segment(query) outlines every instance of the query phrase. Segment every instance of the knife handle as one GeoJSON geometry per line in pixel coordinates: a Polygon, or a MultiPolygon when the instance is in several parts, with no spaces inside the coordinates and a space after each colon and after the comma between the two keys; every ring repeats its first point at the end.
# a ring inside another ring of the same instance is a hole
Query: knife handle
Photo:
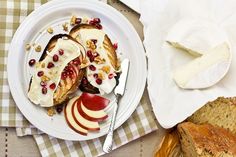
{"type": "Polygon", "coordinates": [[[116,97],[115,104],[113,109],[113,113],[110,125],[108,132],[108,133],[104,142],[103,147],[103,151],[106,153],[108,153],[112,151],[113,138],[113,134],[116,118],[116,117],[118,109],[118,105],[120,97],[121,96],[117,94],[116,97]]]}

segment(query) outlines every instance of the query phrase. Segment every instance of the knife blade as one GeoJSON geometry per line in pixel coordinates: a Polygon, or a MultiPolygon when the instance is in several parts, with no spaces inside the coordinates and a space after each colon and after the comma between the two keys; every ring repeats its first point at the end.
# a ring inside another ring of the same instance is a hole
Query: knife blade
{"type": "Polygon", "coordinates": [[[114,92],[116,99],[113,111],[113,113],[110,126],[108,132],[108,133],[104,142],[103,147],[103,151],[106,153],[108,153],[112,151],[113,138],[113,134],[115,122],[118,109],[119,105],[118,104],[120,99],[123,95],[124,94],[127,80],[129,68],[129,63],[131,62],[127,59],[124,59],[121,64],[121,68],[122,72],[120,76],[118,84],[114,90],[114,92]]]}
{"type": "Polygon", "coordinates": [[[129,68],[129,65],[130,61],[128,59],[124,59],[121,64],[122,73],[121,74],[119,79],[119,83],[116,87],[114,91],[115,95],[119,94],[120,95],[122,96],[124,93],[126,85],[128,72],[129,68]]]}

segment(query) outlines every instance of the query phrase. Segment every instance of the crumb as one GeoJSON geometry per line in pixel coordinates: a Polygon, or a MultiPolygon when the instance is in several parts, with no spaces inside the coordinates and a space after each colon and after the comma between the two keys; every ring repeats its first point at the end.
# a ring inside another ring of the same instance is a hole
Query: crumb
{"type": "Polygon", "coordinates": [[[31,46],[28,42],[25,46],[26,51],[29,51],[31,48],[31,46]]]}
{"type": "Polygon", "coordinates": [[[45,63],[42,63],[41,66],[41,68],[45,68],[45,63]]]}
{"type": "Polygon", "coordinates": [[[94,61],[96,62],[94,63],[101,64],[105,63],[106,60],[103,58],[102,60],[100,56],[96,56],[98,57],[95,57],[94,61]]]}
{"type": "Polygon", "coordinates": [[[87,39],[86,44],[87,47],[92,49],[93,50],[97,49],[96,48],[96,46],[92,40],[88,40],[87,39]]]}
{"type": "Polygon", "coordinates": [[[108,66],[104,66],[100,69],[103,71],[108,74],[110,73],[110,66],[106,65],[108,66]]]}
{"type": "Polygon", "coordinates": [[[36,53],[37,52],[41,52],[41,46],[39,45],[38,44],[35,48],[36,53]]]}
{"type": "Polygon", "coordinates": [[[103,73],[99,72],[98,74],[98,78],[102,80],[104,80],[105,79],[103,73]]]}
{"type": "Polygon", "coordinates": [[[40,80],[45,82],[50,80],[50,78],[45,75],[44,75],[40,78],[42,79],[40,80]]]}
{"type": "Polygon", "coordinates": [[[75,25],[76,21],[76,16],[73,15],[71,18],[70,23],[70,25],[75,25]]]}
{"type": "Polygon", "coordinates": [[[66,31],[67,33],[68,29],[68,23],[66,21],[62,26],[64,31],[66,31]]]}
{"type": "Polygon", "coordinates": [[[47,30],[47,31],[49,34],[53,34],[53,30],[50,26],[47,30]]]}
{"type": "Polygon", "coordinates": [[[89,20],[89,18],[87,17],[83,17],[82,19],[82,23],[88,24],[89,20]]]}
{"type": "Polygon", "coordinates": [[[55,113],[55,111],[53,107],[51,107],[47,109],[47,113],[49,117],[50,115],[50,117],[54,115],[55,113]]]}

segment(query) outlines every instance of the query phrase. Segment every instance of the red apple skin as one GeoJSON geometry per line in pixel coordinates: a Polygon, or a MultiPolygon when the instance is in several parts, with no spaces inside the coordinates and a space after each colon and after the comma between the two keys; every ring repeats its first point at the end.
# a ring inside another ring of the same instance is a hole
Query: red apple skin
{"type": "Polygon", "coordinates": [[[106,120],[104,119],[108,118],[108,115],[105,116],[100,118],[95,118],[88,115],[82,110],[81,105],[81,99],[79,98],[77,102],[77,107],[78,111],[82,117],[83,117],[88,120],[96,122],[100,122],[106,120]]]}
{"type": "Polygon", "coordinates": [[[85,126],[78,121],[75,116],[74,109],[74,107],[77,107],[77,103],[78,99],[73,103],[72,110],[72,115],[76,123],[81,127],[87,130],[92,131],[98,131],[101,129],[99,128],[89,128],[85,126]]]}
{"type": "Polygon", "coordinates": [[[81,98],[82,101],[84,105],[87,109],[95,111],[102,110],[110,103],[110,100],[94,94],[86,93],[82,93],[81,98]]]}
{"type": "MultiPolygon", "coordinates": [[[[68,125],[71,129],[78,133],[82,135],[87,136],[87,134],[76,129],[71,125],[67,117],[67,113],[65,108],[64,110],[65,118],[68,125]]],[[[64,106],[67,107],[67,106],[68,105],[64,106]]]]}

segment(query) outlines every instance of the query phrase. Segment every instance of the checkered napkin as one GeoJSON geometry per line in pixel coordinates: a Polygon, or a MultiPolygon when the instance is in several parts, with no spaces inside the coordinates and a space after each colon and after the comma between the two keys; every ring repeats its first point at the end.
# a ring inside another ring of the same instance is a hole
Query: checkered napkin
{"type": "MultiPolygon", "coordinates": [[[[25,119],[16,106],[14,101],[10,93],[7,80],[7,75],[6,70],[7,62],[8,48],[12,38],[15,31],[19,25],[30,12],[35,9],[42,4],[48,2],[45,0],[7,0],[0,0],[0,126],[7,127],[16,127],[17,134],[18,136],[33,135],[39,148],[40,152],[42,156],[74,156],[72,157],[81,156],[97,156],[102,154],[102,144],[104,140],[104,137],[99,138],[87,141],[80,142],[76,142],[61,140],[47,135],[37,129],[33,126],[25,119]]],[[[135,111],[129,119],[120,127],[115,131],[114,136],[114,149],[142,136],[153,131],[157,129],[153,114],[149,103],[147,94],[145,93],[140,103],[135,111]]]]}

